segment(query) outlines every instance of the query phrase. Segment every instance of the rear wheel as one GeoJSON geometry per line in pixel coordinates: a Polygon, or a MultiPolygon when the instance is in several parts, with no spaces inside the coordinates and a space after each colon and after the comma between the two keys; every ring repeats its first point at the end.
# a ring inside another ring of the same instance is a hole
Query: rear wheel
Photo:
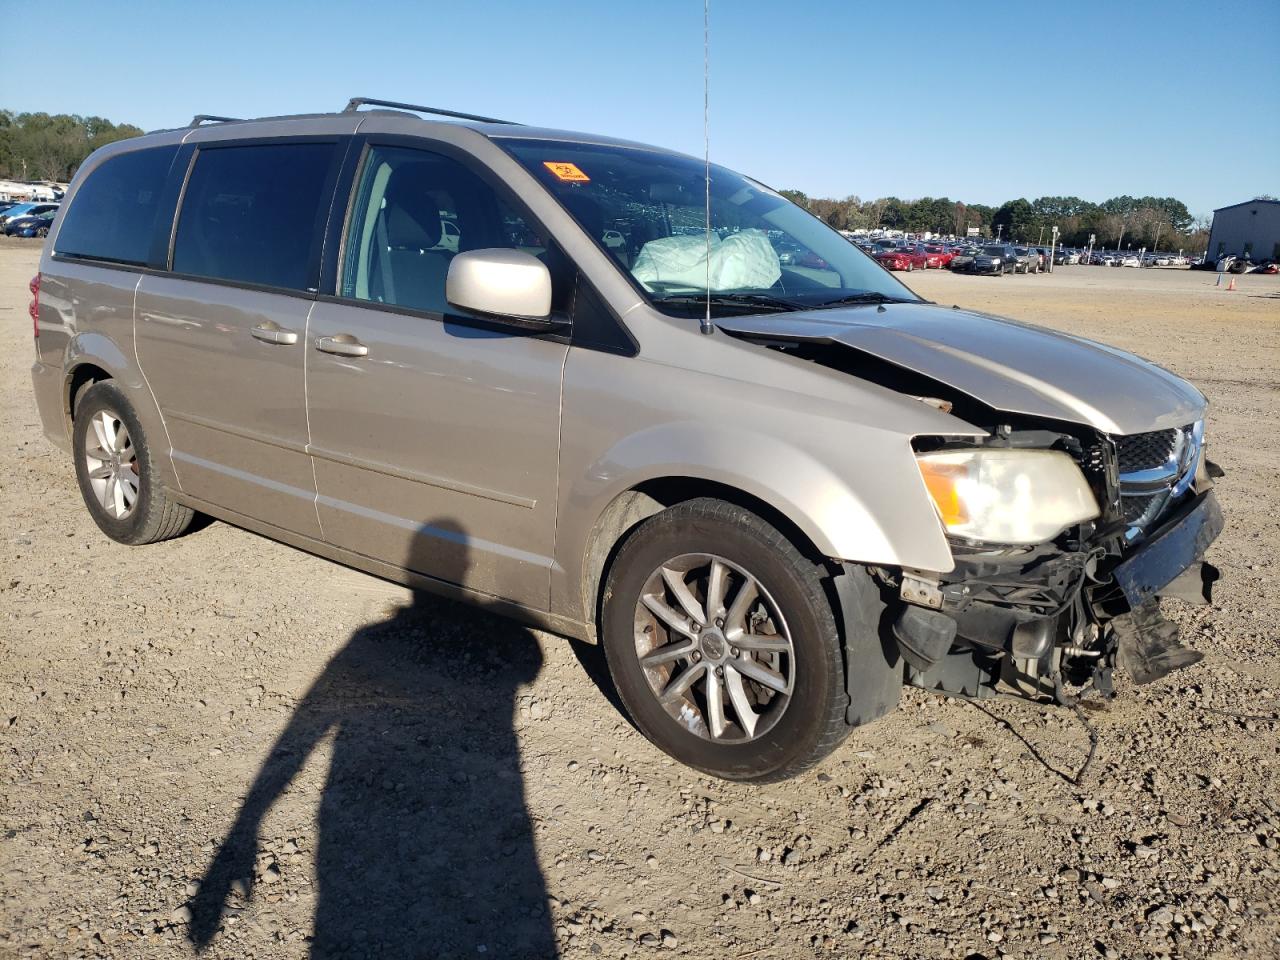
{"type": "Polygon", "coordinates": [[[843,657],[834,615],[822,581],[825,570],[803,556],[789,540],[755,514],[722,501],[703,498],[681,504],[647,520],[624,544],[611,568],[604,596],[601,640],[620,697],[640,730],[661,749],[684,764],[725,779],[762,782],[786,779],[811,766],[837,746],[847,734],[843,657]]]}
{"type": "Polygon", "coordinates": [[[111,381],[101,381],[87,388],[77,397],[73,425],[73,447],[77,477],[82,496],[93,519],[107,536],[118,542],[133,545],[151,543],[177,536],[187,529],[194,515],[193,510],[172,501],[158,479],[147,437],[125,393],[111,381]]]}

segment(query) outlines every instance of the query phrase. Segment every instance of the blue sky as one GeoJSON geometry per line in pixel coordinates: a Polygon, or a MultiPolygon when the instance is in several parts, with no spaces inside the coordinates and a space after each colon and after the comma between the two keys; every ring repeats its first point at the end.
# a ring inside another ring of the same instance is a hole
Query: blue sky
{"type": "MultiPolygon", "coordinates": [[[[942,196],[985,203],[1050,194],[1100,200],[1119,194],[1177,196],[1197,214],[1262,193],[1280,194],[1280,2],[1233,0],[1226,13],[1210,2],[931,3],[711,0],[711,142],[713,159],[771,184],[825,196],[942,196]]],[[[642,0],[638,2],[381,2],[50,3],[0,0],[7,36],[21,23],[40,24],[40,65],[20,66],[10,58],[0,88],[0,107],[99,115],[151,129],[184,124],[194,112],[254,116],[341,108],[353,94],[405,100],[545,125],[611,134],[702,153],[702,0],[642,0]]]]}

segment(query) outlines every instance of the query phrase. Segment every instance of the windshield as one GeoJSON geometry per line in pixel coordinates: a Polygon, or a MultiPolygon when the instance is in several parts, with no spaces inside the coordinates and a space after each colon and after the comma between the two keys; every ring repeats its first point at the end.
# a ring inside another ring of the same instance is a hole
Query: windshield
{"type": "Polygon", "coordinates": [[[29,213],[38,205],[34,203],[19,203],[10,207],[4,211],[4,215],[15,217],[25,215],[29,213]]]}
{"type": "Polygon", "coordinates": [[[1005,249],[1000,246],[988,246],[983,248],[982,253],[987,256],[996,257],[1000,257],[1005,255],[1005,249]]]}
{"type": "Polygon", "coordinates": [[[638,148],[509,138],[498,141],[541,182],[614,259],[651,301],[666,311],[684,315],[702,315],[702,298],[711,293],[713,314],[822,307],[852,300],[915,300],[919,299],[849,240],[765,186],[719,166],[710,167],[710,233],[706,229],[706,185],[704,164],[696,159],[638,148]]]}

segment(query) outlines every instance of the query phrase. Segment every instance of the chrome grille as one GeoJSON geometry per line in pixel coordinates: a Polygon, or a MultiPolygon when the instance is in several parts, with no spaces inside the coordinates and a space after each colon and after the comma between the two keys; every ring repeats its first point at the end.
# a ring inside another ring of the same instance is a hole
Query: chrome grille
{"type": "Polygon", "coordinates": [[[1116,438],[1116,445],[1119,469],[1122,474],[1161,467],[1169,462],[1175,451],[1181,430],[1169,429],[1120,437],[1116,438]]]}
{"type": "Polygon", "coordinates": [[[1131,527],[1145,527],[1159,514],[1168,498],[1167,491],[1153,495],[1134,495],[1122,496],[1121,503],[1124,519],[1131,527]]]}
{"type": "Polygon", "coordinates": [[[1128,527],[1127,537],[1132,541],[1155,524],[1171,504],[1177,500],[1190,488],[1201,447],[1203,426],[1201,421],[1186,427],[1115,437],[1122,515],[1128,527]]]}

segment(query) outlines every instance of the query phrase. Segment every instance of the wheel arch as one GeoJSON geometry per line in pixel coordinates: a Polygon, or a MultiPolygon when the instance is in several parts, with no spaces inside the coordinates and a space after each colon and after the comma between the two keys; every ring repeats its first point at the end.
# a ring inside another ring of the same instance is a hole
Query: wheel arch
{"type": "Polygon", "coordinates": [[[777,505],[739,486],[694,475],[662,475],[644,480],[616,495],[597,518],[587,542],[581,574],[581,604],[587,624],[598,623],[604,587],[614,558],[629,537],[644,520],[681,503],[704,497],[719,499],[751,511],[776,528],[805,556],[817,562],[827,562],[828,556],[808,533],[777,505]]]}
{"type": "Polygon", "coordinates": [[[143,429],[153,440],[157,468],[162,482],[180,491],[181,486],[173,468],[167,429],[160,409],[133,354],[131,343],[123,347],[114,339],[99,331],[80,331],[70,339],[62,356],[63,383],[60,401],[66,437],[72,438],[74,408],[77,396],[91,384],[110,380],[121,389],[137,414],[143,429]]]}
{"type": "Polygon", "coordinates": [[[74,420],[76,403],[81,392],[89,386],[98,382],[114,379],[113,374],[95,362],[86,360],[67,370],[65,375],[62,396],[62,408],[68,429],[74,420]]]}

